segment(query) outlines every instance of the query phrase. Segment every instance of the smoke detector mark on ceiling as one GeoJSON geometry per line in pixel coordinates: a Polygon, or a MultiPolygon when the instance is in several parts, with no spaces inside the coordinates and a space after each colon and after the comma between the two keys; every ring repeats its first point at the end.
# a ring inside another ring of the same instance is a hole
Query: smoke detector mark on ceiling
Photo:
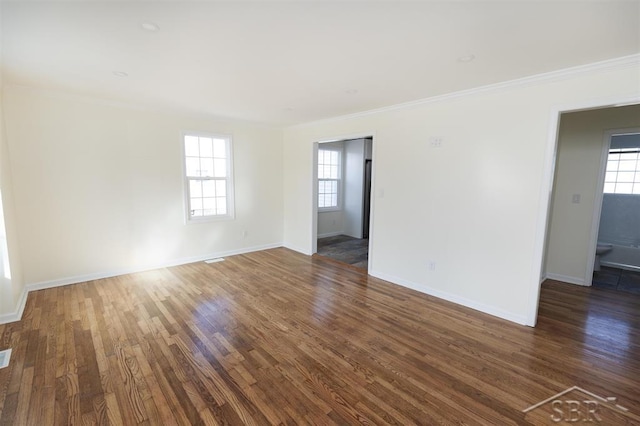
{"type": "Polygon", "coordinates": [[[475,55],[471,54],[467,54],[469,55],[465,55],[458,58],[458,62],[466,63],[471,62],[476,58],[475,55]]]}

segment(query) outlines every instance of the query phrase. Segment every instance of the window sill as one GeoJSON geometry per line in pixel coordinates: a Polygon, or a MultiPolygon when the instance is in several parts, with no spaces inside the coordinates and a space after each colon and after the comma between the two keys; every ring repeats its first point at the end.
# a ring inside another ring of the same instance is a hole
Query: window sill
{"type": "Polygon", "coordinates": [[[206,216],[194,218],[187,218],[186,225],[197,224],[226,221],[230,221],[235,219],[234,215],[227,214],[227,215],[206,216]]]}

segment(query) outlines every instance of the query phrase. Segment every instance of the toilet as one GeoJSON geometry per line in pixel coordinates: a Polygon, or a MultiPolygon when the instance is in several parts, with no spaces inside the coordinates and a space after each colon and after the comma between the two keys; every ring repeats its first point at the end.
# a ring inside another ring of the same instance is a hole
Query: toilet
{"type": "Polygon", "coordinates": [[[600,263],[600,256],[612,250],[613,246],[612,244],[598,242],[597,245],[596,249],[596,253],[594,265],[594,272],[600,271],[601,268],[600,263]]]}

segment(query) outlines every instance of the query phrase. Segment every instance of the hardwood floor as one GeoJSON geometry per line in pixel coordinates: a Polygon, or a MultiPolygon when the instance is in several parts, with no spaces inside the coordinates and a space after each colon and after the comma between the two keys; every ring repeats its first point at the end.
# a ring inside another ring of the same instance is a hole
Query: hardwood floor
{"type": "Polygon", "coordinates": [[[281,249],[230,257],[218,264],[197,263],[34,292],[30,294],[22,321],[0,326],[0,349],[14,348],[10,366],[0,370],[0,425],[101,424],[249,424],[554,424],[552,407],[544,406],[523,414],[523,410],[574,385],[602,397],[615,397],[626,413],[602,402],[597,413],[605,424],[638,424],[640,411],[640,296],[551,282],[543,284],[538,327],[520,326],[367,276],[355,269],[281,249]]]}

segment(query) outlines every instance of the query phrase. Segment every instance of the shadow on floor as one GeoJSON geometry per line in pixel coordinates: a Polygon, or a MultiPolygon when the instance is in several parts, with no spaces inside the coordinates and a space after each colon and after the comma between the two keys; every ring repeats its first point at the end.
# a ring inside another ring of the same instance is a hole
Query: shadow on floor
{"type": "Polygon", "coordinates": [[[328,237],[318,239],[318,254],[365,270],[368,270],[368,239],[360,239],[351,237],[344,235],[328,237]]]}
{"type": "Polygon", "coordinates": [[[638,294],[640,294],[640,273],[636,272],[603,266],[600,271],[594,272],[592,286],[598,288],[608,289],[638,294]]]}

